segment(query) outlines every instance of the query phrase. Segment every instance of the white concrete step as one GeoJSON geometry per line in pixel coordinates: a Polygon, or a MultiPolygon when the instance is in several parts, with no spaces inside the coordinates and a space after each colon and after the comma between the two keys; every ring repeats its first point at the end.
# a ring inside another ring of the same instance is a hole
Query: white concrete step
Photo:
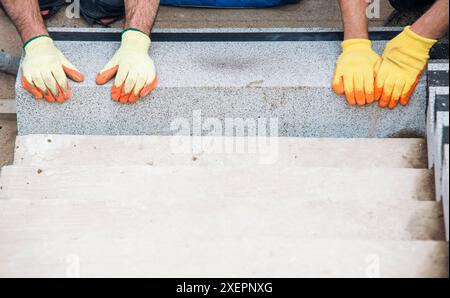
{"type": "MultiPolygon", "coordinates": [[[[174,234],[157,235],[135,233],[133,237],[118,235],[90,234],[86,235],[77,232],[73,223],[68,227],[56,226],[47,232],[28,228],[13,228],[17,237],[10,237],[0,243],[0,277],[162,277],[183,278],[192,277],[201,278],[301,277],[449,277],[448,268],[449,246],[444,242],[416,241],[386,241],[327,239],[312,240],[308,239],[276,237],[226,238],[205,238],[200,241],[174,234]]],[[[90,230],[96,230],[99,226],[92,226],[90,230]]]]}
{"type": "Polygon", "coordinates": [[[330,194],[323,194],[322,199],[300,195],[287,198],[266,195],[254,196],[247,190],[208,190],[198,187],[193,191],[182,193],[167,189],[180,187],[176,182],[171,187],[167,184],[148,191],[141,189],[138,196],[132,189],[128,195],[123,190],[114,186],[114,180],[107,184],[99,184],[106,191],[102,194],[93,189],[91,195],[87,194],[83,182],[74,182],[68,195],[69,188],[54,196],[54,188],[43,183],[34,187],[36,195],[30,193],[20,199],[0,200],[0,226],[4,229],[1,234],[3,239],[8,234],[15,235],[19,227],[31,229],[30,234],[40,230],[49,232],[64,226],[72,227],[82,236],[109,234],[116,234],[125,237],[134,231],[151,234],[177,234],[192,238],[236,237],[251,238],[255,236],[280,236],[284,237],[401,240],[445,240],[442,205],[437,202],[360,200],[352,198],[341,200],[330,194]],[[111,198],[110,192],[122,193],[122,198],[111,198]],[[43,198],[46,193],[49,197],[43,198]]]}
{"type": "Polygon", "coordinates": [[[148,198],[166,200],[170,199],[177,200],[181,198],[204,200],[233,198],[238,199],[252,198],[260,200],[266,198],[268,202],[281,200],[341,203],[348,201],[372,202],[413,201],[434,201],[433,175],[431,170],[417,169],[350,169],[328,168],[274,168],[270,166],[259,166],[242,168],[167,167],[139,166],[118,166],[114,167],[94,166],[29,167],[11,166],[2,169],[2,190],[0,197],[12,199],[86,199],[99,198],[123,200],[123,198],[148,198]]]}
{"type": "Polygon", "coordinates": [[[427,157],[425,139],[320,139],[298,138],[256,138],[210,137],[104,136],[33,135],[18,137],[16,142],[15,165],[28,166],[79,166],[83,165],[114,166],[143,165],[166,166],[186,165],[211,166],[250,167],[263,164],[269,164],[280,167],[329,167],[352,168],[427,168],[427,157]]]}

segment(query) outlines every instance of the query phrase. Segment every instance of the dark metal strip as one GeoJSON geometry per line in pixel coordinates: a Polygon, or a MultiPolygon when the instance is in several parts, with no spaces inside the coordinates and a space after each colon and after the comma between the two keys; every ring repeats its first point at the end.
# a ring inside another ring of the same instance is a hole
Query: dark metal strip
{"type": "Polygon", "coordinates": [[[449,95],[436,95],[435,100],[435,120],[437,116],[437,113],[442,112],[449,112],[449,95]]]}
{"type": "Polygon", "coordinates": [[[447,71],[429,71],[428,74],[428,83],[430,87],[446,87],[450,86],[449,83],[449,72],[447,71]]]}
{"type": "MultiPolygon", "coordinates": [[[[197,33],[182,32],[178,33],[152,33],[152,40],[158,42],[238,42],[271,41],[339,41],[343,40],[343,32],[251,32],[243,33],[239,32],[221,33],[197,33]]],[[[51,32],[50,35],[54,40],[75,41],[120,41],[120,32],[51,32]]],[[[393,29],[393,31],[372,31],[369,37],[373,40],[390,40],[401,32],[393,29]]]]}
{"type": "MultiPolygon", "coordinates": [[[[262,42],[266,41],[270,42],[297,41],[343,41],[343,32],[253,32],[241,33],[237,32],[231,33],[184,33],[152,33],[152,40],[155,42],[262,42]]],[[[121,33],[117,32],[51,32],[50,34],[53,39],[59,41],[95,41],[100,42],[117,41],[121,41],[121,33]]],[[[390,31],[370,31],[370,39],[376,41],[385,41],[390,40],[399,34],[402,31],[396,30],[390,31]]],[[[448,43],[440,43],[431,50],[431,59],[449,59],[449,47],[448,43]]]]}

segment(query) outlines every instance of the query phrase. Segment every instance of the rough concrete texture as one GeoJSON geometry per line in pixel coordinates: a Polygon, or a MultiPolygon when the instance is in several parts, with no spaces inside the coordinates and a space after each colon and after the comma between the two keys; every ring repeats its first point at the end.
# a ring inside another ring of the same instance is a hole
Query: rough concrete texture
{"type": "MultiPolygon", "coordinates": [[[[303,277],[342,278],[346,277],[369,278],[448,278],[449,245],[445,242],[415,241],[388,241],[333,239],[312,240],[295,237],[252,237],[209,238],[195,239],[172,232],[164,234],[145,234],[137,232],[124,237],[116,231],[125,227],[117,225],[117,218],[111,218],[106,222],[93,221],[95,215],[92,211],[92,204],[73,203],[74,208],[80,209],[78,218],[66,216],[67,209],[55,207],[49,210],[49,214],[53,219],[57,213],[62,217],[70,218],[72,224],[67,226],[57,224],[46,229],[30,229],[26,222],[7,227],[20,232],[11,233],[1,225],[0,230],[5,240],[0,243],[0,259],[4,265],[0,266],[0,277],[53,277],[66,278],[68,260],[80,260],[82,265],[78,278],[100,277],[209,278],[260,278],[303,277]],[[368,264],[378,264],[380,260],[380,270],[368,270],[368,264]],[[90,237],[82,236],[97,231],[90,237]]],[[[19,214],[34,208],[33,203],[23,203],[19,214]]],[[[52,222],[38,217],[39,223],[52,222]]],[[[200,234],[203,227],[197,226],[200,234]]]]}
{"type": "Polygon", "coordinates": [[[320,202],[334,204],[358,201],[354,204],[367,204],[371,202],[383,204],[401,204],[412,201],[423,203],[430,201],[440,207],[435,201],[434,188],[430,188],[433,171],[423,169],[343,168],[274,167],[270,165],[257,165],[250,167],[194,167],[190,165],[184,166],[97,166],[93,165],[85,166],[14,166],[4,167],[1,179],[3,192],[0,193],[0,197],[5,199],[32,199],[36,200],[55,199],[76,199],[107,198],[111,200],[121,200],[125,197],[130,198],[148,198],[149,193],[153,199],[186,198],[205,200],[216,198],[243,200],[247,198],[253,198],[271,204],[280,200],[287,200],[293,202],[320,202]],[[385,181],[382,188],[379,181],[385,181]]]}
{"type": "Polygon", "coordinates": [[[13,162],[15,141],[17,133],[16,123],[16,119],[15,115],[0,115],[0,168],[13,162]]]}
{"type": "MultiPolygon", "coordinates": [[[[202,121],[212,116],[220,121],[213,132],[203,121],[205,127],[201,134],[222,135],[225,118],[233,118],[260,120],[278,118],[278,132],[280,136],[303,137],[419,137],[425,136],[425,110],[426,96],[424,79],[420,84],[408,107],[402,107],[392,111],[379,109],[376,105],[363,108],[349,107],[344,98],[333,93],[330,87],[336,60],[341,51],[339,42],[236,42],[192,43],[176,42],[154,43],[151,53],[156,63],[159,79],[159,88],[147,98],[134,105],[122,105],[110,100],[111,84],[101,87],[95,85],[95,76],[119,47],[119,43],[89,42],[57,42],[58,46],[67,57],[74,62],[87,77],[83,84],[73,84],[73,99],[62,105],[52,104],[42,101],[37,102],[18,85],[17,90],[19,131],[20,135],[33,134],[139,135],[153,135],[194,134],[194,128],[180,132],[178,125],[182,122],[193,123],[201,112],[202,121]]],[[[374,48],[382,53],[384,42],[374,42],[374,48]]]]}
{"type": "Polygon", "coordinates": [[[410,198],[409,194],[418,193],[417,184],[406,175],[419,170],[378,170],[312,169],[284,170],[253,168],[241,169],[204,169],[192,167],[160,168],[146,166],[134,167],[7,167],[2,175],[4,200],[0,200],[0,233],[4,240],[0,246],[0,276],[59,276],[64,275],[67,257],[74,255],[83,261],[81,276],[150,276],[161,277],[165,276],[294,277],[308,276],[323,277],[365,277],[368,257],[382,260],[379,275],[386,277],[448,277],[448,244],[443,242],[442,207],[437,202],[419,202],[410,198]],[[110,259],[123,261],[120,266],[111,264],[110,259]],[[387,182],[381,188],[379,182],[383,179],[387,182]]]}
{"type": "Polygon", "coordinates": [[[398,240],[445,240],[445,231],[442,219],[442,204],[434,201],[418,201],[428,190],[418,187],[428,174],[429,170],[396,169],[277,168],[270,166],[236,168],[166,167],[136,166],[40,167],[9,166],[3,169],[1,180],[0,205],[3,198],[10,201],[24,200],[36,202],[53,200],[68,203],[85,201],[118,205],[131,204],[118,212],[125,215],[127,208],[133,209],[141,205],[142,216],[148,216],[158,223],[163,218],[180,235],[196,229],[193,225],[208,226],[208,231],[204,230],[204,236],[208,238],[216,233],[221,233],[223,237],[256,235],[313,238],[348,238],[398,240]],[[208,215],[201,224],[198,220],[199,214],[208,215]],[[388,180],[381,189],[378,184],[382,178],[388,180]],[[404,181],[395,181],[397,177],[404,177],[404,181]],[[171,210],[185,210],[171,214],[171,210]],[[234,213],[239,208],[239,215],[234,213]]]}
{"type": "Polygon", "coordinates": [[[0,99],[0,114],[16,114],[16,103],[15,99],[0,99]]]}
{"type": "Polygon", "coordinates": [[[31,166],[53,166],[70,165],[77,166],[102,165],[107,166],[132,165],[175,166],[187,165],[205,167],[251,167],[263,164],[269,164],[275,167],[318,167],[363,168],[427,168],[427,162],[426,143],[424,139],[344,139],[258,138],[202,137],[118,136],[77,136],[55,135],[31,135],[19,137],[16,142],[15,159],[14,165],[31,166]]]}

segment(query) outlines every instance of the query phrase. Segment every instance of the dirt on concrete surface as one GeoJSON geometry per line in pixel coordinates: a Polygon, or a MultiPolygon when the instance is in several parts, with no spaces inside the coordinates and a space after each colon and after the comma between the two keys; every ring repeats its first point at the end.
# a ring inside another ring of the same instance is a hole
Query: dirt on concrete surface
{"type": "Polygon", "coordinates": [[[14,151],[15,141],[17,133],[17,124],[15,115],[0,115],[0,167],[7,165],[12,164],[14,156],[14,151]]]}

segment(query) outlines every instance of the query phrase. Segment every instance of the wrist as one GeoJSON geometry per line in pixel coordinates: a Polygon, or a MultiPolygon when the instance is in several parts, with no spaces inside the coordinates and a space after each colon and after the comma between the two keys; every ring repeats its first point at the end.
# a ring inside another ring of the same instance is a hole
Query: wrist
{"type": "Polygon", "coordinates": [[[149,36],[146,32],[138,28],[130,27],[129,28],[125,28],[122,32],[122,36],[128,32],[138,32],[143,34],[147,36],[149,36]]]}
{"type": "Polygon", "coordinates": [[[352,30],[345,30],[344,35],[344,40],[363,39],[369,39],[369,35],[368,30],[360,30],[356,31],[352,30]]]}
{"type": "Polygon", "coordinates": [[[437,43],[437,40],[426,37],[416,32],[412,26],[408,26],[404,28],[403,34],[409,39],[409,43],[413,46],[417,48],[421,48],[428,51],[437,43]]]}
{"type": "Polygon", "coordinates": [[[134,28],[127,28],[129,29],[125,29],[122,33],[122,46],[127,47],[145,50],[146,52],[150,48],[151,42],[150,37],[144,32],[138,29],[134,28]]]}
{"type": "Polygon", "coordinates": [[[25,42],[23,46],[25,53],[29,53],[33,51],[34,49],[43,47],[48,46],[52,46],[53,44],[53,40],[47,35],[41,35],[33,37],[25,42]]]}
{"type": "Polygon", "coordinates": [[[142,33],[148,36],[150,35],[150,29],[147,29],[143,27],[138,25],[139,24],[127,24],[124,29],[124,32],[132,30],[133,31],[137,31],[142,33]]]}
{"type": "Polygon", "coordinates": [[[436,40],[443,36],[447,31],[448,33],[448,26],[441,26],[428,23],[421,20],[419,20],[409,27],[413,32],[422,37],[428,39],[436,40]]]}
{"type": "Polygon", "coordinates": [[[20,36],[22,41],[24,44],[28,41],[36,37],[41,36],[47,36],[49,35],[48,31],[45,26],[36,26],[28,25],[26,26],[18,27],[18,31],[20,32],[20,36]]]}
{"type": "Polygon", "coordinates": [[[349,39],[344,41],[341,45],[344,52],[348,51],[357,50],[364,50],[368,49],[372,50],[372,42],[368,39],[363,39],[357,38],[355,39],[349,39]]]}

